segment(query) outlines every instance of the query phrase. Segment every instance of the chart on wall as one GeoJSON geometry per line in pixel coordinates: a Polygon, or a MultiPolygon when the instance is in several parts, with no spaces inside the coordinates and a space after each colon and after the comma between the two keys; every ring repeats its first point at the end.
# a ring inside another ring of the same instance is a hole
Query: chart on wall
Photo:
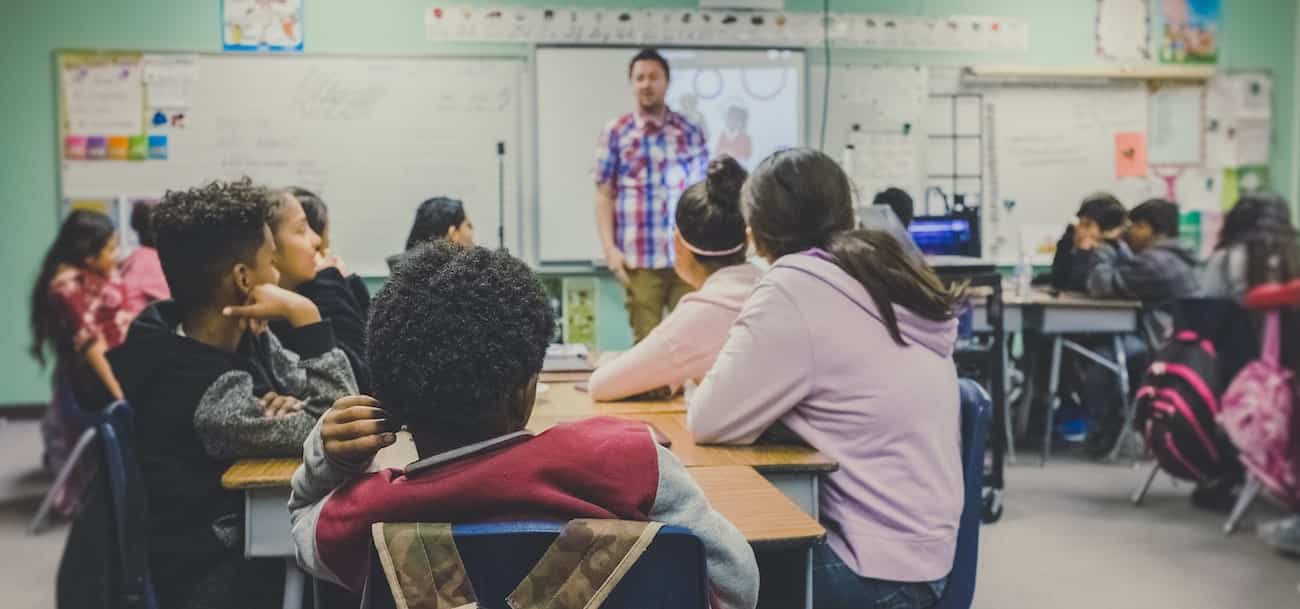
{"type": "MultiPolygon", "coordinates": [[[[628,80],[628,64],[636,48],[584,48],[539,48],[536,55],[538,120],[538,219],[541,261],[589,262],[601,258],[601,248],[592,219],[595,188],[592,173],[599,135],[607,124],[637,108],[628,80]]],[[[666,99],[668,106],[701,128],[706,134],[710,156],[729,153],[748,168],[776,150],[804,143],[805,60],[802,52],[787,50],[728,50],[674,49],[663,51],[672,73],[666,99]]]]}
{"type": "Polygon", "coordinates": [[[480,241],[495,245],[499,199],[504,198],[509,247],[518,248],[515,218],[519,208],[520,150],[527,147],[520,130],[522,60],[510,59],[407,58],[149,54],[103,54],[60,53],[61,189],[65,200],[91,197],[158,198],[166,191],[245,176],[271,187],[301,186],[317,192],[331,208],[331,242],[353,271],[366,275],[386,275],[385,256],[401,251],[418,203],[432,196],[445,195],[462,199],[473,222],[482,230],[480,241]],[[497,144],[505,142],[506,156],[499,160],[497,144]]]}

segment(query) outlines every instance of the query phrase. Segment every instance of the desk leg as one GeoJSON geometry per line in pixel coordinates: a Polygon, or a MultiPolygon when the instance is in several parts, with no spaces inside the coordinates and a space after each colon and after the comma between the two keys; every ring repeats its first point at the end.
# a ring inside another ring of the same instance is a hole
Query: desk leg
{"type": "Polygon", "coordinates": [[[813,609],[813,551],[811,546],[806,552],[805,587],[805,609],[813,609]]]}
{"type": "Polygon", "coordinates": [[[1130,383],[1127,358],[1123,343],[1123,336],[1116,334],[1114,338],[1114,347],[1116,355],[1116,362],[1118,366],[1117,372],[1119,379],[1123,412],[1122,414],[1123,422],[1116,439],[1115,444],[1108,458],[1112,461],[1117,459],[1126,438],[1130,432],[1135,414],[1135,404],[1130,398],[1130,383]]]}
{"type": "Polygon", "coordinates": [[[286,564],[285,587],[284,586],[283,605],[284,609],[302,609],[302,604],[306,577],[305,574],[298,566],[295,559],[287,559],[286,564]]]}
{"type": "Polygon", "coordinates": [[[1045,466],[1050,456],[1055,414],[1061,402],[1058,394],[1062,353],[1064,338],[1059,335],[1054,338],[1048,391],[1049,399],[1048,409],[1046,415],[1041,464],[1045,466]]]}

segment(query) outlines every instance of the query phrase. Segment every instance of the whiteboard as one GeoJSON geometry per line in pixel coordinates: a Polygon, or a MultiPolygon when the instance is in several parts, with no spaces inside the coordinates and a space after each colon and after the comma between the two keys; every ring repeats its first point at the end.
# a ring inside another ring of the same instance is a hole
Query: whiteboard
{"type": "MultiPolygon", "coordinates": [[[[541,262],[592,262],[604,259],[594,220],[595,187],[592,174],[599,136],[606,124],[636,108],[627,80],[628,64],[637,49],[609,48],[542,47],[536,50],[535,72],[537,109],[537,205],[538,257],[541,262]]],[[[753,157],[741,163],[751,166],[774,150],[804,143],[805,60],[802,51],[778,50],[678,49],[661,50],[670,65],[671,76],[667,99],[669,107],[686,115],[705,129],[711,153],[715,152],[729,106],[742,105],[748,109],[748,132],[752,137],[753,157]],[[695,97],[695,111],[688,110],[689,97],[695,97]]]]}
{"type": "Polygon", "coordinates": [[[401,251],[419,202],[441,194],[462,199],[477,230],[477,243],[496,247],[498,218],[498,142],[505,142],[504,174],[507,246],[519,247],[520,177],[522,78],[525,62],[520,58],[374,57],[231,55],[199,55],[197,72],[183,128],[164,127],[155,132],[168,135],[167,161],[61,161],[61,186],[63,197],[160,196],[162,192],[245,175],[270,186],[301,186],[317,192],[330,207],[332,246],[354,272],[369,276],[387,275],[385,257],[401,251]]]}
{"type": "Polygon", "coordinates": [[[1145,83],[1119,86],[1005,86],[985,98],[993,105],[992,120],[993,149],[989,160],[994,202],[1015,201],[1014,209],[984,214],[985,256],[1004,262],[1015,262],[1022,246],[1036,262],[1050,257],[1050,253],[1039,248],[1048,241],[1053,245],[1067,223],[1071,222],[1083,198],[1097,191],[1111,192],[1128,208],[1164,191],[1157,177],[1116,178],[1115,135],[1122,132],[1148,132],[1148,95],[1145,83]]]}

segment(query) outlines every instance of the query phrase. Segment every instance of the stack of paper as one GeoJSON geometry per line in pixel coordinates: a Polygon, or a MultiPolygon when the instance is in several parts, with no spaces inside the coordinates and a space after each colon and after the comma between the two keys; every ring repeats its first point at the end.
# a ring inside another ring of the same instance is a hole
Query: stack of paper
{"type": "Polygon", "coordinates": [[[588,347],[584,344],[552,344],[548,348],[543,365],[543,372],[571,372],[590,371],[594,369],[591,363],[588,347]]]}

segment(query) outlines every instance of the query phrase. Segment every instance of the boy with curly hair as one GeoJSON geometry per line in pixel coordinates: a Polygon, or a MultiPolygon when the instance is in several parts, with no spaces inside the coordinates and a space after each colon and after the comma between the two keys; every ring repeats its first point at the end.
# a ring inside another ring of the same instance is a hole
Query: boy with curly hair
{"type": "Polygon", "coordinates": [[[153,303],[133,322],[124,345],[109,354],[111,364],[135,413],[137,453],[150,511],[150,569],[162,607],[278,607],[283,578],[283,563],[258,564],[242,559],[243,509],[241,494],[221,488],[221,475],[239,457],[300,456],[302,443],[322,410],[339,397],[357,392],[347,357],[336,346],[333,331],[309,299],[278,287],[274,243],[266,221],[267,192],[245,179],[167,193],[154,211],[156,247],[173,299],[153,303]],[[265,329],[269,320],[287,320],[290,328],[278,337],[265,329]]]}
{"type": "Polygon", "coordinates": [[[294,474],[290,509],[299,563],[315,576],[361,591],[366,575],[373,522],[480,522],[593,518],[658,521],[690,528],[703,541],[715,608],[750,609],[757,603],[758,573],[753,552],[737,529],[710,507],[700,488],[673,454],[655,443],[645,423],[611,418],[594,418],[557,426],[537,435],[524,430],[532,412],[538,379],[554,322],[542,286],[526,265],[508,254],[439,241],[411,251],[374,300],[367,344],[375,396],[351,396],[336,402],[304,444],[304,465],[294,474]],[[393,443],[398,420],[410,431],[421,460],[404,467],[365,474],[376,451],[393,443]]]}

